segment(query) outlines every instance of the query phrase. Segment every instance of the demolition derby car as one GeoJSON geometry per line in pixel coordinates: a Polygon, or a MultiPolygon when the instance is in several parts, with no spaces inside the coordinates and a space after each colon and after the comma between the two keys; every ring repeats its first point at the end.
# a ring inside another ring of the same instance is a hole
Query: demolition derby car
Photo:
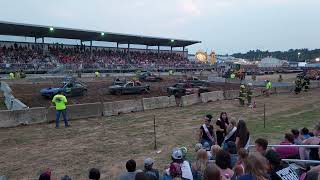
{"type": "Polygon", "coordinates": [[[40,90],[41,95],[45,97],[52,98],[52,97],[60,92],[62,92],[68,97],[72,97],[85,95],[87,92],[86,84],[85,86],[83,83],[72,80],[73,81],[64,81],[60,84],[63,84],[59,87],[55,87],[45,88],[40,90]]]}
{"type": "Polygon", "coordinates": [[[182,96],[192,94],[198,93],[209,92],[209,89],[206,87],[200,86],[190,83],[178,83],[172,86],[167,88],[167,92],[170,97],[172,95],[177,96],[182,96]]]}
{"type": "Polygon", "coordinates": [[[114,85],[109,87],[109,90],[110,94],[120,95],[125,94],[139,94],[146,93],[150,91],[150,86],[148,85],[142,85],[141,82],[137,81],[128,81],[128,82],[122,85],[114,85]]]}
{"type": "Polygon", "coordinates": [[[156,82],[164,80],[161,78],[161,77],[150,72],[143,72],[145,73],[141,73],[139,76],[139,80],[141,81],[150,82],[156,82]]]}
{"type": "Polygon", "coordinates": [[[207,86],[209,85],[209,81],[199,79],[198,77],[192,76],[193,77],[189,77],[186,79],[181,80],[178,82],[183,83],[190,83],[194,85],[201,86],[207,86]]]}

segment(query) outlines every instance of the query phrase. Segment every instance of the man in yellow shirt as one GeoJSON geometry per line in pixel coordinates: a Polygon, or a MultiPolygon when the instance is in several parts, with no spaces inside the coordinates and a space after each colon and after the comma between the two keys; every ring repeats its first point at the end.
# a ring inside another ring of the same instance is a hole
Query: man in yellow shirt
{"type": "Polygon", "coordinates": [[[9,74],[9,78],[12,79],[14,79],[15,78],[14,73],[10,72],[9,74]]]}
{"type": "Polygon", "coordinates": [[[266,94],[268,97],[271,93],[272,85],[271,81],[267,80],[266,81],[266,94]]]}
{"type": "Polygon", "coordinates": [[[100,73],[97,71],[96,70],[95,75],[96,77],[100,77],[100,73]]]}
{"type": "Polygon", "coordinates": [[[59,128],[60,118],[61,112],[62,114],[64,119],[65,127],[69,127],[68,121],[67,118],[67,111],[66,107],[67,99],[63,94],[63,92],[59,92],[58,94],[53,97],[52,102],[55,106],[56,108],[56,128],[59,128]]]}

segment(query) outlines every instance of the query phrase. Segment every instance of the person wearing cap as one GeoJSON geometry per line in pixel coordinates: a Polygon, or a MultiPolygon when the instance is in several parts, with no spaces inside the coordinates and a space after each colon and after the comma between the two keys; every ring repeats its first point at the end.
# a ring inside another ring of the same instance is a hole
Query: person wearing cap
{"type": "Polygon", "coordinates": [[[183,157],[183,153],[180,148],[174,148],[171,155],[172,162],[170,164],[165,170],[165,173],[163,177],[164,180],[170,180],[173,178],[177,178],[175,177],[181,178],[185,180],[193,180],[193,176],[190,164],[189,162],[184,160],[183,157]]]}
{"type": "Polygon", "coordinates": [[[206,141],[209,145],[210,145],[210,147],[214,144],[215,144],[216,139],[215,141],[214,127],[211,124],[212,119],[212,115],[209,114],[204,117],[204,124],[200,127],[199,136],[199,141],[203,146],[206,141]]]}
{"type": "Polygon", "coordinates": [[[239,98],[238,96],[240,106],[244,106],[245,102],[245,100],[247,97],[246,89],[245,85],[241,84],[243,85],[240,85],[239,98]]]}
{"type": "Polygon", "coordinates": [[[64,119],[65,127],[69,127],[69,126],[67,118],[67,107],[66,109],[67,98],[64,96],[62,91],[61,90],[58,94],[53,97],[52,102],[55,106],[56,110],[56,128],[59,128],[60,120],[60,115],[62,114],[64,119]]]}
{"type": "Polygon", "coordinates": [[[157,180],[161,179],[160,178],[159,171],[157,169],[153,169],[154,160],[152,158],[148,158],[144,160],[144,168],[143,172],[148,176],[154,176],[156,179],[157,180]]]}

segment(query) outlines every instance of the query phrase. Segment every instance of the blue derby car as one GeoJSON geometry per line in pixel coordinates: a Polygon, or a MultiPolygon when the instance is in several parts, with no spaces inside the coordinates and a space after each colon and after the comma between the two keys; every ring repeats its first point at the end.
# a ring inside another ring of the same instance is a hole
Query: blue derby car
{"type": "Polygon", "coordinates": [[[45,97],[52,98],[52,97],[60,92],[64,92],[64,94],[68,97],[81,96],[86,94],[87,93],[87,89],[85,85],[82,83],[75,81],[71,81],[67,82],[63,82],[61,87],[57,88],[56,87],[46,88],[40,90],[41,95],[45,97]]]}

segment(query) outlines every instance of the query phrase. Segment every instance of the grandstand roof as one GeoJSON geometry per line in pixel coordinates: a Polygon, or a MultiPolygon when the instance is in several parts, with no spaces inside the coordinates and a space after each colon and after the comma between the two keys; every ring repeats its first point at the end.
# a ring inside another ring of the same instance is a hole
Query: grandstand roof
{"type": "Polygon", "coordinates": [[[100,31],[84,30],[80,29],[64,28],[52,26],[47,26],[27,24],[0,21],[0,35],[22,36],[42,38],[43,37],[57,38],[70,39],[77,39],[85,41],[99,41],[114,42],[122,44],[135,44],[153,46],[163,46],[182,47],[187,46],[198,43],[202,41],[185,40],[166,38],[151,37],[147,36],[133,35],[100,31]],[[101,34],[104,33],[104,35],[101,34]]]}

